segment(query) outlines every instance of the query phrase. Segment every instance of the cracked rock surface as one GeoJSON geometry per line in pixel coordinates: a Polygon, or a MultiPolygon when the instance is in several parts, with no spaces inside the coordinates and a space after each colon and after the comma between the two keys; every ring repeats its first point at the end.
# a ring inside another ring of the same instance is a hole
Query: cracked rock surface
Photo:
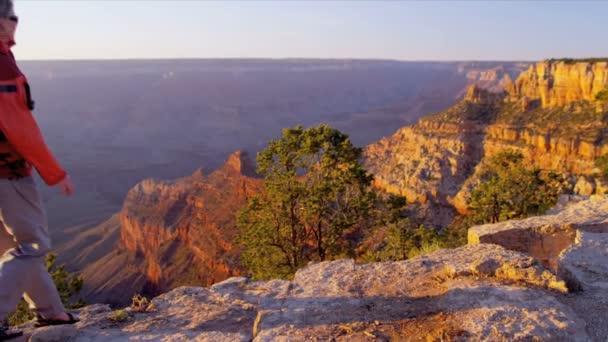
{"type": "MultiPolygon", "coordinates": [[[[129,309],[125,310],[128,315],[123,322],[109,319],[115,315],[107,305],[92,305],[81,310],[82,321],[76,325],[76,331],[69,341],[267,341],[334,340],[338,341],[397,340],[407,341],[448,340],[478,341],[515,340],[543,340],[586,341],[590,339],[585,329],[585,322],[563,301],[565,285],[548,269],[538,261],[522,253],[507,250],[497,245],[477,244],[451,250],[443,250],[406,261],[362,264],[347,260],[312,264],[298,272],[293,281],[280,280],[251,282],[244,278],[232,278],[208,288],[182,287],[155,298],[148,312],[139,313],[129,309]]],[[[46,341],[39,333],[39,341],[46,341]]]]}

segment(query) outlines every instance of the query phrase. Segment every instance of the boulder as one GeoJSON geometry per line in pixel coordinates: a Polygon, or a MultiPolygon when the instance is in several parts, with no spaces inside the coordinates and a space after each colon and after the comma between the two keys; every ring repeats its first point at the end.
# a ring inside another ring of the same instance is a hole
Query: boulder
{"type": "Polygon", "coordinates": [[[567,281],[569,288],[580,290],[590,290],[595,288],[608,291],[608,233],[594,233],[579,231],[576,236],[575,243],[562,252],[559,257],[558,274],[567,281]]]}
{"type": "Polygon", "coordinates": [[[588,200],[566,206],[563,210],[548,215],[532,217],[531,218],[477,226],[470,228],[468,232],[468,240],[470,244],[481,243],[491,243],[498,244],[508,249],[525,253],[538,259],[551,268],[557,269],[559,254],[574,243],[577,230],[592,232],[608,232],[608,196],[600,195],[594,195],[588,200]]]}

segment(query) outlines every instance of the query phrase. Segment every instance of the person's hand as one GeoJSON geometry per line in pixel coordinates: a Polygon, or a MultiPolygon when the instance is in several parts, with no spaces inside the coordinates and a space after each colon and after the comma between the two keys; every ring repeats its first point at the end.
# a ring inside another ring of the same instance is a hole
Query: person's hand
{"type": "Polygon", "coordinates": [[[63,193],[67,196],[71,196],[73,192],[73,185],[69,175],[66,175],[63,180],[60,181],[56,186],[60,188],[63,193]]]}

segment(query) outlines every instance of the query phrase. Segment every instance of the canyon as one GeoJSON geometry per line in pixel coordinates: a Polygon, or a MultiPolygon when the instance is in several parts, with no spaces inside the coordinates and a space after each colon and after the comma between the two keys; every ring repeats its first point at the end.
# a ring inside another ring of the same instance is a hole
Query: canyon
{"type": "MultiPolygon", "coordinates": [[[[76,226],[62,231],[60,235],[52,231],[53,238],[60,241],[58,249],[59,262],[67,264],[68,268],[81,274],[85,280],[84,297],[89,301],[124,305],[136,293],[155,295],[181,285],[209,285],[242,272],[238,260],[239,253],[233,242],[236,233],[235,214],[261,186],[246,152],[235,152],[223,165],[214,161],[217,157],[203,156],[206,166],[190,176],[171,181],[148,178],[135,184],[125,196],[119,211],[99,224],[76,226]]],[[[356,62],[341,64],[337,61],[268,62],[264,61],[203,61],[183,63],[165,62],[133,63],[120,66],[113,62],[106,65],[112,76],[118,67],[126,72],[134,67],[141,67],[142,77],[153,77],[154,70],[178,68],[174,75],[158,84],[159,90],[177,86],[171,80],[188,76],[188,84],[197,84],[205,99],[217,101],[222,99],[205,97],[209,87],[193,76],[212,71],[226,95],[237,89],[240,97],[252,78],[271,75],[277,79],[289,79],[294,71],[301,72],[304,78],[310,77],[312,86],[322,71],[338,77],[337,83],[343,78],[371,78],[380,84],[402,76],[413,88],[403,89],[399,101],[389,100],[385,106],[339,120],[356,130],[346,129],[356,141],[367,141],[376,134],[368,119],[382,121],[382,125],[396,125],[391,117],[419,116],[424,112],[444,107],[465,92],[467,84],[478,84],[483,88],[500,89],[529,64],[523,63],[498,63],[482,62],[460,63],[410,63],[356,62]],[[240,69],[239,77],[224,85],[221,74],[240,69]],[[396,74],[387,75],[388,70],[393,70],[396,74]],[[365,132],[355,132],[361,127],[365,132]]],[[[147,171],[142,174],[173,175],[184,172],[184,164],[177,157],[189,159],[189,166],[198,162],[189,155],[172,155],[167,166],[151,165],[141,160],[149,157],[151,150],[147,149],[141,153],[131,147],[128,153],[112,154],[109,148],[97,156],[107,161],[102,169],[86,168],[97,184],[106,178],[95,176],[100,172],[110,172],[116,163],[121,170],[133,170],[134,165],[147,171]]],[[[45,83],[50,80],[63,82],[64,65],[35,65],[33,79],[45,83]],[[52,66],[52,73],[42,73],[52,66]]],[[[76,197],[76,203],[69,205],[70,221],[82,209],[87,212],[107,206],[76,197]]],[[[222,152],[229,146],[237,146],[233,141],[227,145],[212,137],[222,130],[208,134],[208,127],[199,127],[197,134],[207,142],[222,145],[222,152]]],[[[187,141],[193,127],[181,128],[172,123],[159,128],[159,132],[178,132],[187,141]]],[[[141,111],[153,104],[154,100],[137,110],[137,117],[128,119],[120,131],[132,131],[131,123],[140,123],[144,115],[141,111]]],[[[272,129],[263,120],[256,122],[256,141],[264,134],[268,140],[272,129]]],[[[158,146],[156,159],[165,155],[163,149],[180,149],[177,139],[157,138],[171,142],[171,146],[158,146]]],[[[301,78],[291,85],[305,93],[286,95],[298,97],[315,90],[303,85],[301,78]]],[[[92,65],[85,63],[86,76],[101,77],[100,83],[105,84],[106,76],[97,75],[92,65]]],[[[125,172],[112,172],[112,189],[117,189],[125,172]]],[[[152,138],[156,133],[151,132],[160,124],[152,121],[145,135],[152,138]]],[[[249,141],[240,129],[238,134],[228,135],[243,142],[249,141]]],[[[73,156],[78,163],[88,159],[80,152],[73,156]]],[[[49,211],[53,214],[62,211],[54,201],[49,211]]],[[[89,103],[98,103],[96,98],[83,94],[89,103]]],[[[89,131],[92,142],[100,132],[89,131]]],[[[41,103],[46,104],[48,95],[42,92],[41,103]]],[[[387,94],[382,85],[378,91],[378,95],[387,94]]],[[[98,149],[86,145],[89,154],[98,149]]],[[[114,142],[118,141],[115,132],[110,135],[114,142]]],[[[95,196],[95,191],[88,194],[98,199],[106,196],[95,196]]],[[[247,142],[250,151],[258,148],[247,142]]],[[[128,171],[130,178],[140,173],[128,171]]],[[[254,117],[239,120],[243,124],[254,117]]],[[[157,89],[153,87],[148,89],[153,94],[157,89]]],[[[188,103],[193,99],[180,97],[188,103]]],[[[95,189],[107,189],[102,184],[95,189]]],[[[51,224],[57,219],[51,215],[51,224]]]]}
{"type": "Polygon", "coordinates": [[[504,83],[506,78],[514,78],[531,64],[524,62],[407,62],[387,60],[313,59],[165,59],[157,60],[25,61],[19,63],[28,77],[36,105],[35,115],[49,145],[74,181],[76,190],[72,198],[63,198],[53,189],[41,188],[47,209],[51,235],[57,246],[73,239],[78,231],[93,228],[121,209],[127,192],[143,179],[177,179],[201,168],[206,175],[222,166],[227,156],[237,150],[244,150],[254,154],[279,135],[282,128],[300,125],[308,126],[326,123],[350,135],[356,145],[363,146],[391,133],[398,127],[412,123],[423,115],[447,108],[466,91],[467,86],[474,83],[490,87],[504,83]]]}
{"type": "MultiPolygon", "coordinates": [[[[488,71],[489,75],[474,72],[469,77],[477,81],[492,80],[501,82],[485,82],[485,86],[501,84],[506,91],[492,92],[479,85],[470,86],[462,99],[445,111],[422,118],[416,125],[403,127],[395,134],[365,147],[364,166],[375,175],[375,186],[382,191],[404,195],[417,206],[418,218],[431,226],[442,227],[449,225],[457,212],[467,213],[468,194],[479,181],[478,175],[485,159],[508,147],[522,151],[530,165],[566,174],[572,191],[586,195],[605,192],[608,187],[595,173],[594,162],[596,157],[608,151],[606,143],[606,112],[602,103],[592,100],[582,91],[575,92],[580,97],[573,97],[569,91],[555,89],[546,93],[551,104],[552,95],[572,101],[562,106],[543,108],[538,98],[520,97],[522,91],[533,94],[527,87],[539,87],[533,81],[537,66],[532,66],[513,82],[501,69],[488,71]],[[539,102],[535,108],[529,104],[539,102]]],[[[121,211],[102,224],[80,234],[58,250],[62,259],[85,278],[84,296],[88,301],[124,305],[136,293],[156,295],[183,285],[209,286],[232,276],[244,274],[238,260],[240,250],[235,245],[237,211],[262,190],[262,181],[255,175],[253,162],[245,151],[232,153],[222,167],[206,175],[201,169],[190,176],[171,181],[147,179],[134,186],[126,196],[121,211]]],[[[605,68],[586,67],[592,71],[605,72],[605,68]]],[[[591,84],[583,79],[568,84],[591,84]]],[[[568,65],[561,63],[562,67],[548,68],[563,71],[568,65]]]]}

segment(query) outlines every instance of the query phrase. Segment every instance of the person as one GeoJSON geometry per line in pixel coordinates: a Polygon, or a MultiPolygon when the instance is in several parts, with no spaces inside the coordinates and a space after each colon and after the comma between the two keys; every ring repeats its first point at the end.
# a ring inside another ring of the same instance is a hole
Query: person
{"type": "Polygon", "coordinates": [[[47,147],[39,128],[31,112],[34,107],[29,86],[26,78],[19,69],[10,48],[15,44],[14,37],[18,21],[12,0],[0,0],[0,226],[2,245],[8,245],[9,249],[0,257],[0,340],[8,340],[22,333],[8,328],[7,318],[23,297],[38,317],[37,326],[75,323],[79,320],[74,316],[66,312],[54,283],[45,266],[45,258],[51,247],[46,216],[36,184],[32,176],[32,168],[36,169],[46,184],[50,186],[58,186],[67,197],[73,193],[73,187],[70,178],[47,147]]]}

